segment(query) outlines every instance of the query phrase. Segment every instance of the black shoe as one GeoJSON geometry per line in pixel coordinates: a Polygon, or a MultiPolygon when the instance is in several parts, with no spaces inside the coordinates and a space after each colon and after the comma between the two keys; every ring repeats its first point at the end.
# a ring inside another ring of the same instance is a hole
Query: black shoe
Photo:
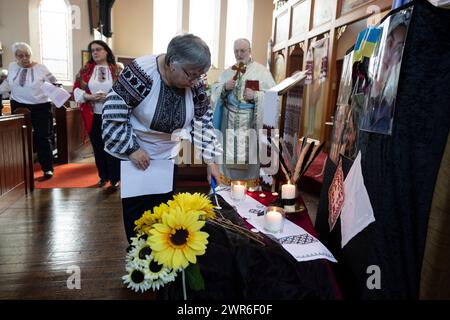
{"type": "Polygon", "coordinates": [[[110,184],[109,188],[110,190],[114,190],[114,191],[118,189],[119,183],[120,182],[115,182],[111,181],[110,184]]]}
{"type": "Polygon", "coordinates": [[[98,187],[100,188],[104,186],[108,181],[109,180],[101,179],[100,179],[97,184],[98,187]]]}
{"type": "Polygon", "coordinates": [[[50,171],[46,171],[44,172],[44,176],[47,180],[48,179],[52,178],[54,174],[53,175],[53,171],[49,170],[50,171]]]}

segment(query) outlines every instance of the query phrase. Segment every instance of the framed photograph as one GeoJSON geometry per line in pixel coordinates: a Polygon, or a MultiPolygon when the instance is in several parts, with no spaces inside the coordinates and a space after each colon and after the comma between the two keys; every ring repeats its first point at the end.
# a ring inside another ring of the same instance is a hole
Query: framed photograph
{"type": "Polygon", "coordinates": [[[83,67],[89,60],[90,58],[90,52],[87,50],[82,50],[81,55],[81,61],[83,67]]]}
{"type": "Polygon", "coordinates": [[[366,99],[362,113],[361,130],[389,135],[392,133],[392,129],[394,110],[399,79],[404,46],[410,20],[412,13],[412,8],[408,8],[392,15],[380,25],[382,32],[381,40],[376,44],[373,55],[370,59],[368,74],[370,79],[370,83],[368,87],[368,95],[366,99]]]}

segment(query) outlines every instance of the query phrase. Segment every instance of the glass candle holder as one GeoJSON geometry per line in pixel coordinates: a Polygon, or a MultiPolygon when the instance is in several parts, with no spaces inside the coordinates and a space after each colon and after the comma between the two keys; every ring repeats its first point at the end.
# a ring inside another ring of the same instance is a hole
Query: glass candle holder
{"type": "Polygon", "coordinates": [[[246,194],[247,189],[247,185],[245,181],[231,181],[231,188],[230,193],[231,191],[231,197],[234,201],[238,202],[244,199],[246,194]]]}
{"type": "Polygon", "coordinates": [[[268,206],[266,212],[264,216],[264,229],[269,232],[274,233],[278,233],[283,231],[285,219],[285,212],[283,208],[272,206],[268,206]]]}

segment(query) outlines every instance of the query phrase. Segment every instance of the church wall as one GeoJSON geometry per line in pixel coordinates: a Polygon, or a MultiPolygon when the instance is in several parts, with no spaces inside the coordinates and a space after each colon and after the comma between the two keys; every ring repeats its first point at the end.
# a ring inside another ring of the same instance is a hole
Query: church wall
{"type": "MultiPolygon", "coordinates": [[[[40,63],[39,32],[39,21],[38,10],[39,0],[0,0],[0,40],[3,46],[3,68],[7,68],[10,62],[15,61],[11,50],[11,46],[14,42],[21,41],[28,43],[32,47],[33,53],[33,58],[40,63]]],[[[75,23],[72,32],[73,68],[73,73],[76,74],[81,67],[81,50],[85,50],[89,42],[94,39],[93,34],[90,33],[88,9],[87,1],[81,0],[69,0],[70,4],[79,8],[80,15],[76,15],[75,19],[80,19],[79,23],[75,23]]]]}
{"type": "Polygon", "coordinates": [[[133,0],[133,5],[131,6],[129,0],[116,0],[113,7],[113,25],[112,29],[113,33],[112,39],[114,44],[113,46],[115,55],[118,56],[135,57],[152,54],[153,44],[152,26],[153,24],[153,0],[133,0]]]}

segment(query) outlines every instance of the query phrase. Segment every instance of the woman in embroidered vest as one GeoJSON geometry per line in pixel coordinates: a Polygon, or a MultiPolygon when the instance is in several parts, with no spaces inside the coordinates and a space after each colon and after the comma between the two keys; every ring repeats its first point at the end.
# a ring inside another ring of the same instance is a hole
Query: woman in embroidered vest
{"type": "Polygon", "coordinates": [[[52,151],[53,121],[52,106],[49,98],[42,92],[41,87],[44,82],[55,84],[57,80],[47,67],[32,60],[32,52],[31,48],[27,43],[21,42],[17,42],[12,45],[12,51],[16,60],[9,65],[8,76],[0,87],[0,94],[10,92],[11,110],[13,114],[18,108],[26,108],[31,112],[31,116],[33,131],[33,138],[36,143],[38,159],[45,178],[51,178],[53,175],[53,155],[52,151]]]}
{"type": "Polygon", "coordinates": [[[120,160],[105,152],[104,147],[101,130],[102,120],[102,112],[106,96],[117,79],[122,68],[116,62],[112,51],[106,43],[100,40],[94,40],[87,46],[90,53],[90,60],[85,64],[77,75],[74,85],[73,95],[76,102],[80,104],[81,113],[86,132],[89,134],[94,153],[95,161],[99,177],[98,187],[103,187],[109,180],[111,189],[116,190],[120,179],[120,160]]]}
{"type": "Polygon", "coordinates": [[[158,181],[145,181],[146,187],[151,184],[153,191],[144,192],[132,185],[136,179],[127,185],[124,173],[129,163],[123,163],[122,180],[122,203],[125,229],[128,240],[135,235],[134,223],[145,211],[171,199],[173,194],[173,184],[175,177],[172,160],[178,156],[181,138],[192,139],[197,150],[202,151],[203,158],[208,164],[208,181],[213,176],[217,182],[220,176],[218,165],[214,162],[223,152],[217,140],[212,124],[212,110],[205,89],[202,77],[210,67],[211,61],[209,48],[203,40],[191,34],[176,36],[170,41],[166,54],[140,57],[136,59],[125,68],[114,85],[106,100],[103,115],[103,134],[106,150],[122,159],[131,161],[135,170],[151,169],[145,174],[151,173],[152,163],[165,164],[163,172],[158,171],[159,177],[158,181]]]}

